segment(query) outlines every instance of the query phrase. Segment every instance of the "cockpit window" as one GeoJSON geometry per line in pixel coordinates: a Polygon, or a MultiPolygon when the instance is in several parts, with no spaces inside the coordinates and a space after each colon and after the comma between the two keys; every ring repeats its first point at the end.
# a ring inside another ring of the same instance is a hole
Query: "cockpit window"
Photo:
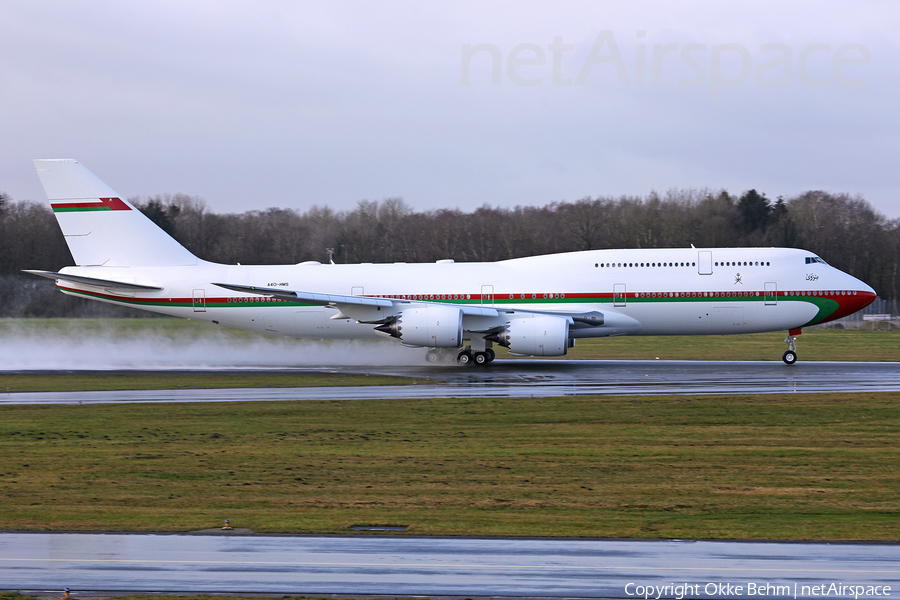
{"type": "Polygon", "coordinates": [[[814,256],[810,257],[806,257],[805,261],[807,265],[808,264],[819,263],[823,264],[827,264],[824,260],[817,256],[814,256]]]}

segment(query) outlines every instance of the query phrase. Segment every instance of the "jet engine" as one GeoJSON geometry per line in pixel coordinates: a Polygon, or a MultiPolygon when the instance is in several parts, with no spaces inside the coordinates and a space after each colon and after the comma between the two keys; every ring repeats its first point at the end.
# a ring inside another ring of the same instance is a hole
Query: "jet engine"
{"type": "Polygon", "coordinates": [[[519,355],[542,356],[561,356],[566,354],[569,346],[569,319],[564,317],[539,315],[527,318],[512,319],[501,332],[485,338],[509,349],[511,353],[519,355]]]}
{"type": "Polygon", "coordinates": [[[432,305],[424,307],[406,309],[396,318],[390,322],[376,327],[376,331],[381,331],[401,340],[405,345],[428,347],[443,347],[456,348],[462,346],[463,338],[463,313],[459,307],[432,305]]]}

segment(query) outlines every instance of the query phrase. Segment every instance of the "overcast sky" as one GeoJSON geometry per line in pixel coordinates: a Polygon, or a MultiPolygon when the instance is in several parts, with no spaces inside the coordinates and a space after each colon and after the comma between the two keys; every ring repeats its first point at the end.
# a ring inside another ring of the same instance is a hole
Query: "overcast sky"
{"type": "Polygon", "coordinates": [[[276,206],[305,210],[316,204],[351,210],[359,200],[401,197],[415,209],[532,205],[601,195],[642,194],[674,188],[723,188],[738,194],[753,187],[773,199],[812,189],[860,194],[887,217],[900,217],[900,101],[900,2],[880,2],[570,2],[554,6],[547,2],[165,2],[0,0],[0,189],[18,200],[45,200],[31,158],[76,158],[123,196],[180,193],[202,196],[215,212],[239,212],[276,206]]]}

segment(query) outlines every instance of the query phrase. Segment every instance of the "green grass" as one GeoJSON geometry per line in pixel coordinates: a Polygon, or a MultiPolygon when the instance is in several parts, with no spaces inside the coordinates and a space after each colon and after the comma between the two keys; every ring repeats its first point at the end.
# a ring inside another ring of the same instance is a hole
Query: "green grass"
{"type": "MultiPolygon", "coordinates": [[[[788,332],[727,336],[628,337],[576,340],[576,345],[564,359],[630,360],[726,360],[779,361],[787,346],[784,342],[788,332]]],[[[859,330],[807,329],[796,340],[799,361],[900,361],[900,330],[859,330]]]]}
{"type": "Polygon", "coordinates": [[[197,389],[226,388],[283,388],[325,386],[402,385],[414,383],[412,379],[392,376],[339,373],[331,374],[252,373],[246,374],[216,373],[120,373],[32,374],[0,373],[0,401],[4,392],[76,391],[143,390],[178,389],[191,388],[197,389]]]}
{"type": "Polygon", "coordinates": [[[451,535],[880,540],[900,540],[900,393],[675,397],[579,397],[532,399],[465,399],[308,402],[0,407],[0,529],[65,530],[186,531],[221,526],[225,519],[258,532],[347,533],[352,525],[409,525],[408,534],[451,535]]]}

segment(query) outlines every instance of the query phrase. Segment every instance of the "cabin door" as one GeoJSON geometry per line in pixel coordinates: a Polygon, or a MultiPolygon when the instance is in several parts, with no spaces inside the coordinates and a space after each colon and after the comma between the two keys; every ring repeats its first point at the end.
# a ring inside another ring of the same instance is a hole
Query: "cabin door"
{"type": "Polygon", "coordinates": [[[623,283],[614,284],[614,294],[613,298],[615,307],[622,307],[626,306],[626,300],[627,296],[626,291],[626,285],[623,283]]]}
{"type": "Polygon", "coordinates": [[[205,295],[205,289],[193,289],[193,312],[206,312],[205,295]]]}

